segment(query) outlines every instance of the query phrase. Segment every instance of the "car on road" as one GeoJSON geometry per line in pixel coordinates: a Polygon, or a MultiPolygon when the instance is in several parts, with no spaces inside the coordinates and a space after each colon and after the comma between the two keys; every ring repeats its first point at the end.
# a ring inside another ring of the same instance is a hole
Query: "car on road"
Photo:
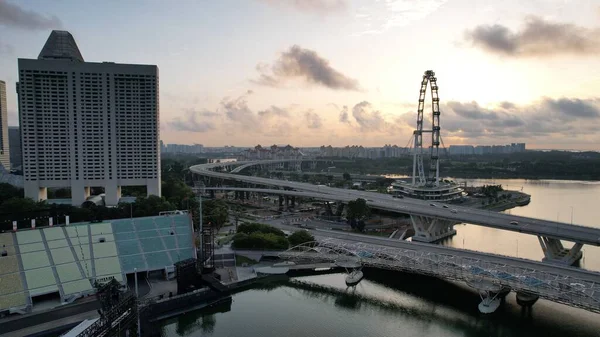
{"type": "Polygon", "coordinates": [[[430,206],[435,207],[436,207],[436,204],[432,203],[430,203],[430,206]]]}
{"type": "Polygon", "coordinates": [[[452,213],[456,214],[457,212],[457,210],[456,209],[452,209],[451,212],[452,213]]]}
{"type": "Polygon", "coordinates": [[[448,205],[443,205],[443,208],[449,208],[448,205]]]}
{"type": "Polygon", "coordinates": [[[519,224],[518,221],[511,221],[510,224],[513,225],[518,225],[519,224]]]}

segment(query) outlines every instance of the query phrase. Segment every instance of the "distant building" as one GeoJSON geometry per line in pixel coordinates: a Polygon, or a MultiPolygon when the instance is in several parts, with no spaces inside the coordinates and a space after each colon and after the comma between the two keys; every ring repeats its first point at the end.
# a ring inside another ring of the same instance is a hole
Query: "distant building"
{"type": "Polygon", "coordinates": [[[6,170],[10,170],[10,150],[9,146],[8,123],[7,103],[6,94],[6,85],[4,81],[0,81],[0,163],[6,170]]]}
{"type": "Polygon", "coordinates": [[[161,195],[159,139],[159,77],[157,65],[118,64],[111,62],[96,63],[85,62],[72,35],[65,31],[52,31],[37,59],[18,59],[19,81],[17,88],[22,145],[25,196],[36,200],[47,199],[47,187],[71,187],[72,205],[81,205],[89,196],[91,187],[104,187],[108,206],[116,205],[120,198],[121,186],[146,186],[148,195],[161,195]]]}
{"type": "Polygon", "coordinates": [[[342,147],[322,146],[320,147],[317,155],[324,157],[360,158],[368,158],[372,159],[387,158],[396,158],[408,155],[410,153],[410,149],[403,147],[399,147],[396,145],[387,144],[382,147],[364,148],[366,147],[353,145],[342,147]]]}
{"type": "Polygon", "coordinates": [[[498,154],[503,154],[520,153],[526,151],[526,143],[512,143],[507,145],[480,145],[476,146],[468,145],[451,145],[448,150],[449,155],[475,155],[498,154]]]}
{"type": "Polygon", "coordinates": [[[9,126],[8,131],[9,138],[10,156],[10,164],[12,169],[16,169],[18,170],[22,169],[22,158],[21,147],[20,128],[17,126],[9,126]]]}
{"type": "Polygon", "coordinates": [[[168,153],[191,154],[195,154],[204,153],[204,146],[201,144],[186,145],[184,144],[169,144],[165,145],[161,140],[161,152],[168,153]]]}
{"type": "Polygon", "coordinates": [[[239,154],[237,160],[256,160],[279,159],[289,159],[300,158],[304,156],[304,153],[298,148],[287,145],[283,146],[273,145],[269,148],[258,145],[253,148],[247,149],[239,154]]]}
{"type": "Polygon", "coordinates": [[[448,151],[449,155],[473,155],[474,153],[474,147],[471,145],[450,145],[448,151]]]}

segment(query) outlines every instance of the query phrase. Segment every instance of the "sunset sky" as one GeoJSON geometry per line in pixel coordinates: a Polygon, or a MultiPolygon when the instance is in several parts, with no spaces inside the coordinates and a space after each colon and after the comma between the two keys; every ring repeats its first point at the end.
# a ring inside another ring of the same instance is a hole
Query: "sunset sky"
{"type": "Polygon", "coordinates": [[[414,128],[421,75],[430,68],[437,73],[440,99],[442,137],[446,146],[453,144],[501,144],[526,141],[528,148],[543,148],[600,150],[600,0],[273,0],[137,1],[0,0],[0,79],[6,81],[10,125],[18,125],[16,102],[17,58],[36,58],[53,28],[71,31],[86,62],[114,61],[120,63],[156,64],[160,70],[161,139],[166,143],[245,146],[283,144],[299,146],[346,145],[381,146],[385,144],[407,145],[414,128]]]}

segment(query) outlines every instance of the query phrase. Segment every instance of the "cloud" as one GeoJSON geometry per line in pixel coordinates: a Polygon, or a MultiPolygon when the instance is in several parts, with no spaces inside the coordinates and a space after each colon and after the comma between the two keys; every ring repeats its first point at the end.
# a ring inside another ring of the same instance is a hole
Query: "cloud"
{"type": "Polygon", "coordinates": [[[340,112],[339,117],[339,121],[342,123],[350,124],[348,123],[350,123],[348,111],[348,107],[347,106],[343,106],[342,110],[340,112]]]}
{"type": "Polygon", "coordinates": [[[354,17],[364,22],[364,29],[351,35],[358,36],[372,34],[380,34],[385,32],[392,28],[406,26],[416,21],[423,19],[437,10],[449,0],[389,0],[385,1],[378,1],[367,6],[362,7],[354,17]]]}
{"type": "Polygon", "coordinates": [[[374,110],[371,104],[367,101],[363,101],[355,105],[352,109],[352,114],[354,118],[360,127],[361,131],[382,131],[386,126],[386,122],[379,110],[374,110]]]}
{"type": "Polygon", "coordinates": [[[176,130],[181,131],[194,132],[201,133],[215,130],[216,128],[215,123],[209,119],[218,115],[218,113],[207,111],[201,111],[187,110],[184,118],[178,117],[166,123],[168,126],[176,130]]]}
{"type": "Polygon", "coordinates": [[[570,99],[562,98],[557,100],[552,100],[548,99],[544,100],[544,104],[548,107],[549,110],[563,114],[565,116],[587,119],[600,117],[600,111],[597,100],[592,100],[570,99]]]}
{"type": "Polygon", "coordinates": [[[290,117],[290,114],[288,110],[273,105],[268,108],[264,110],[258,111],[258,115],[261,117],[265,118],[278,117],[290,117]]]}
{"type": "Polygon", "coordinates": [[[244,125],[245,127],[256,128],[259,124],[256,114],[248,107],[247,98],[245,94],[241,96],[233,99],[229,97],[226,97],[221,100],[219,111],[224,112],[225,117],[230,121],[244,125]]]}
{"type": "MultiPolygon", "coordinates": [[[[459,102],[451,101],[441,106],[441,117],[442,137],[446,139],[454,137],[465,138],[475,141],[480,140],[498,142],[500,138],[519,140],[532,140],[532,138],[545,138],[554,142],[562,137],[568,138],[575,137],[593,137],[600,126],[600,99],[554,98],[545,98],[527,105],[518,105],[511,102],[501,102],[492,107],[485,108],[474,102],[459,102]]],[[[413,128],[416,126],[416,117],[414,113],[407,113],[400,117],[406,125],[413,128]]],[[[431,122],[425,122],[424,129],[428,128],[431,122]]]]}
{"type": "Polygon", "coordinates": [[[305,117],[308,123],[308,128],[313,129],[319,129],[323,126],[321,118],[318,114],[313,112],[313,110],[308,110],[310,111],[305,112],[305,117]]]}
{"type": "Polygon", "coordinates": [[[10,56],[14,55],[14,48],[13,46],[9,44],[5,44],[0,41],[0,56],[10,56]]]}
{"type": "Polygon", "coordinates": [[[513,32],[508,28],[502,25],[480,25],[465,33],[465,39],[471,42],[473,46],[478,47],[490,53],[509,56],[551,56],[561,54],[596,55],[600,50],[600,29],[590,29],[571,24],[550,22],[538,17],[529,17],[520,31],[513,32]]]}
{"type": "Polygon", "coordinates": [[[40,14],[34,11],[26,10],[15,4],[11,4],[5,0],[0,0],[0,25],[10,27],[32,30],[43,30],[60,28],[62,27],[62,23],[59,18],[55,16],[47,17],[40,14]]]}
{"type": "Polygon", "coordinates": [[[301,12],[307,13],[320,14],[330,14],[344,12],[347,10],[348,6],[347,0],[258,0],[272,6],[283,6],[287,7],[292,8],[301,12]]]}
{"type": "Polygon", "coordinates": [[[259,79],[253,82],[263,85],[275,87],[282,87],[289,79],[299,79],[304,81],[309,84],[322,86],[336,90],[354,90],[359,91],[359,85],[357,80],[350,78],[338,71],[332,68],[328,60],[321,57],[315,51],[302,48],[298,45],[294,45],[288,50],[282,53],[272,66],[263,63],[259,63],[256,68],[260,75],[259,79]]]}

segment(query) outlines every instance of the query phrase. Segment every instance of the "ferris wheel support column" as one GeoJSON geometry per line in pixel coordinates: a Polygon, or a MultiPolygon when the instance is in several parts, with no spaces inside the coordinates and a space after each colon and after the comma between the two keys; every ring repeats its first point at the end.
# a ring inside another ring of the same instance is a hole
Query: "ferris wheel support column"
{"type": "Polygon", "coordinates": [[[418,137],[417,133],[415,130],[414,137],[413,156],[413,166],[412,181],[412,185],[415,185],[416,181],[417,169],[417,156],[418,146],[417,144],[418,140],[417,136],[418,137]]]}

